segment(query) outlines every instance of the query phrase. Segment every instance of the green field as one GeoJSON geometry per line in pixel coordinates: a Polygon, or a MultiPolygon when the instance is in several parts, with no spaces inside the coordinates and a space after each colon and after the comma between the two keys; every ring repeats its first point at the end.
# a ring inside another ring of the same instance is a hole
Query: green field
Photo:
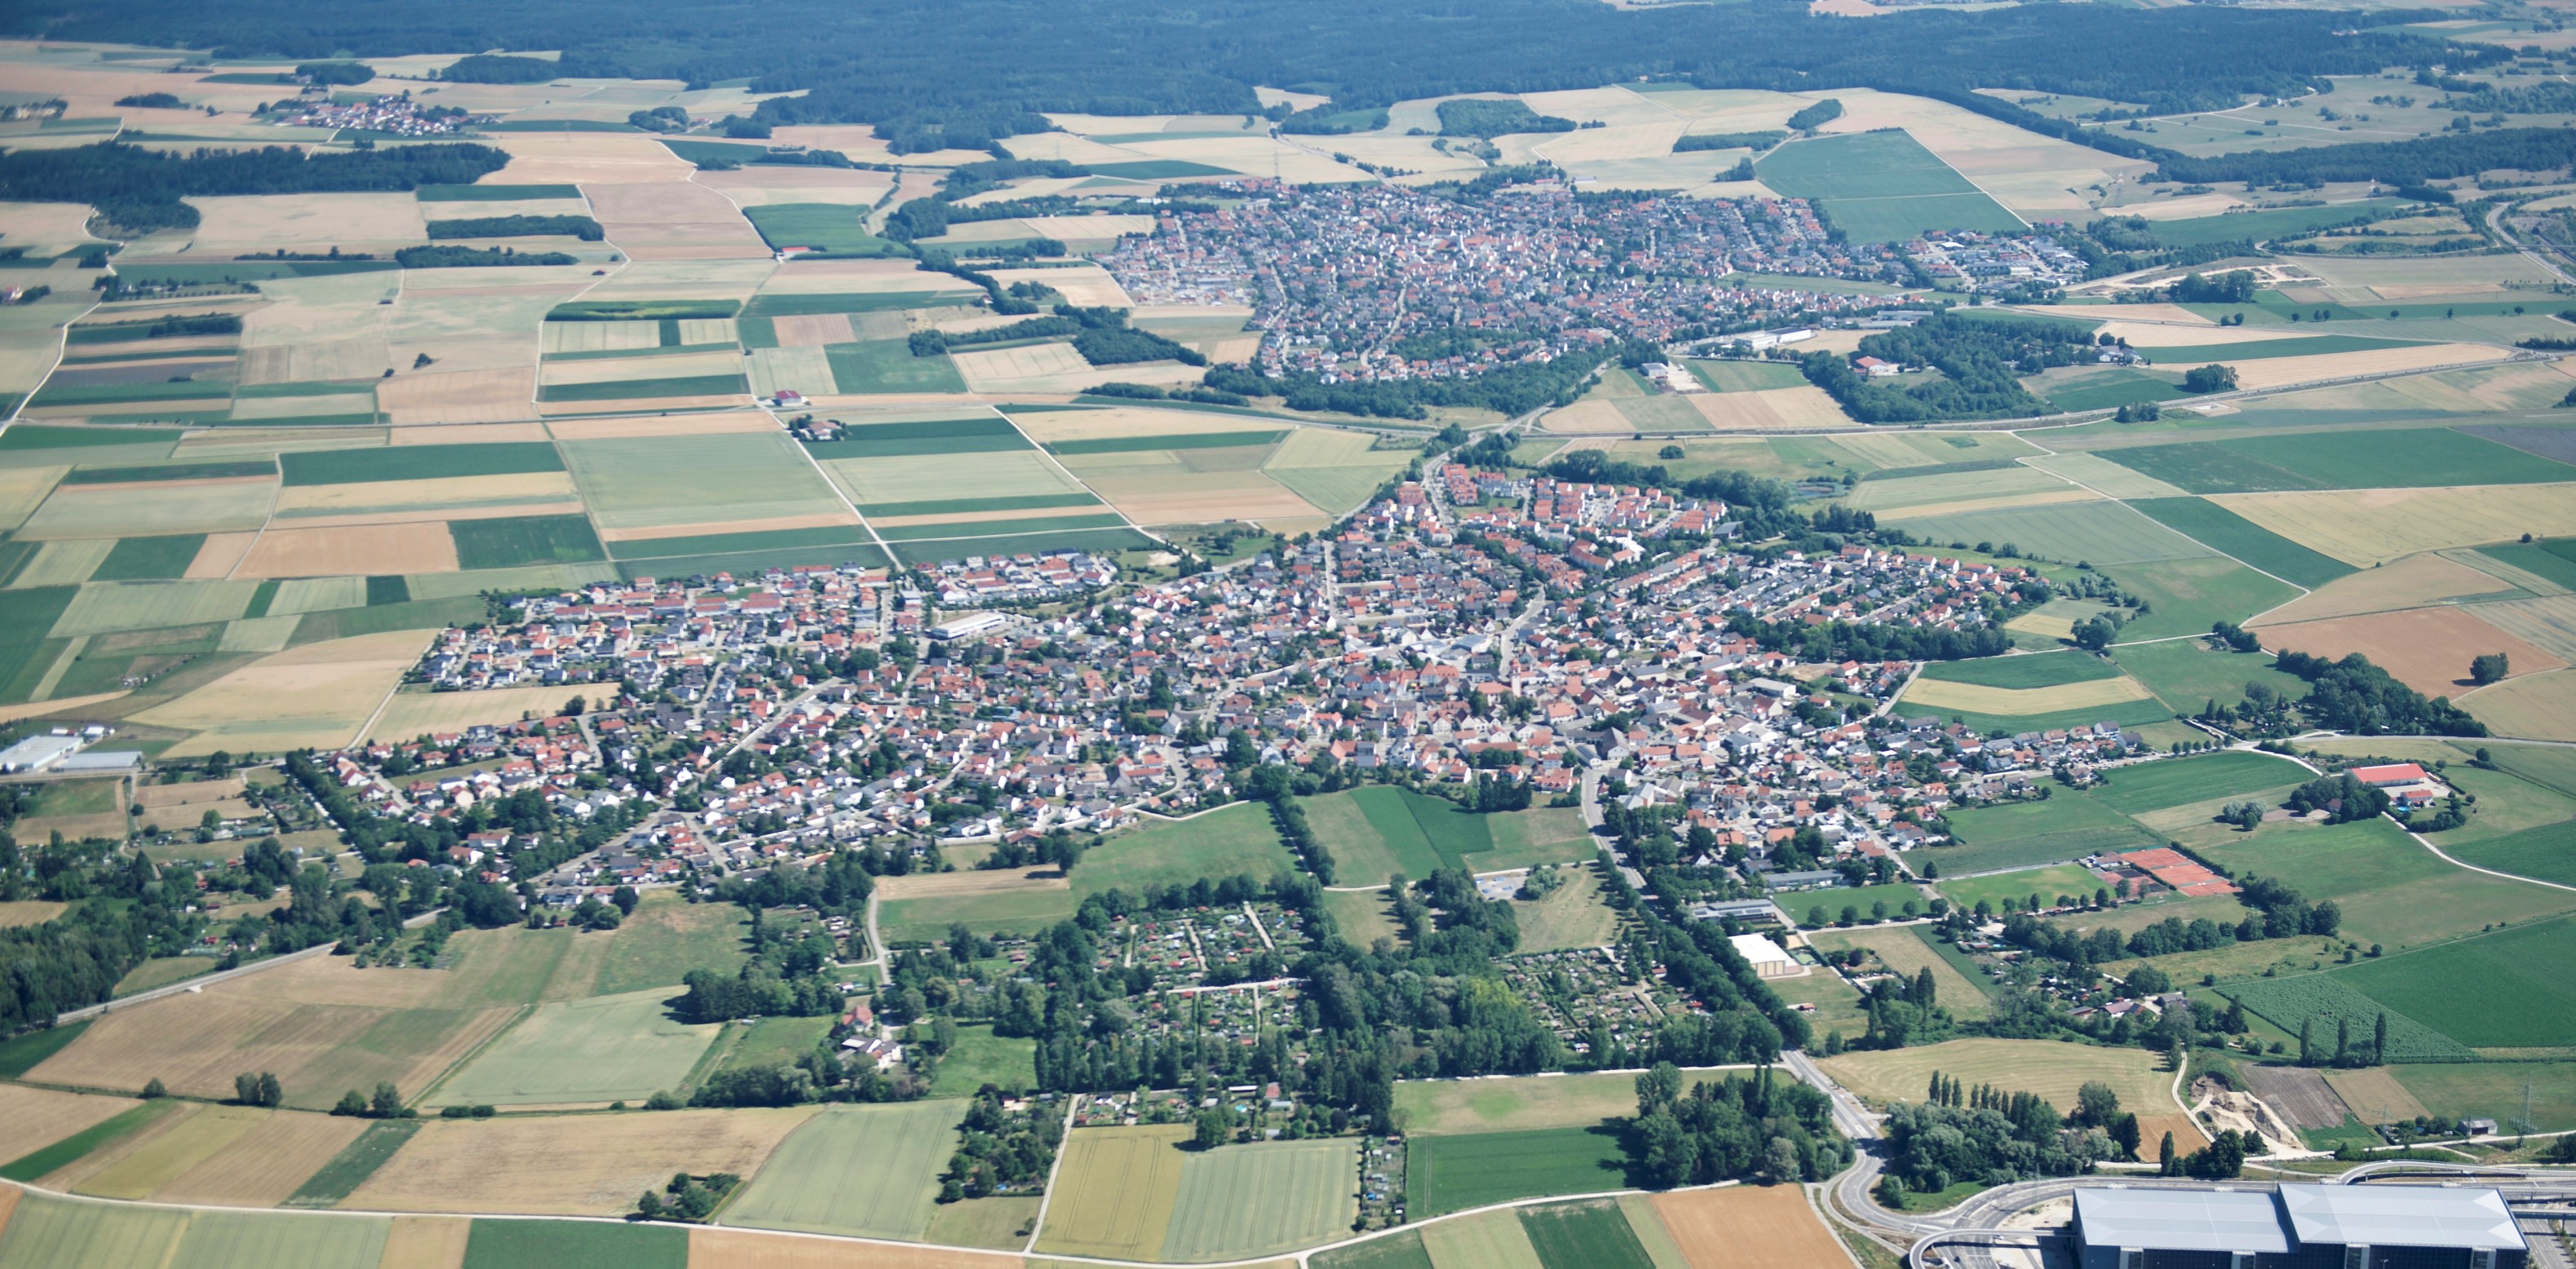
{"type": "Polygon", "coordinates": [[[2099,852],[2142,849],[2162,844],[2159,839],[2122,814],[2079,792],[2060,790],[2047,800],[2006,803],[1947,812],[1946,817],[1961,844],[1934,848],[1931,856],[1946,876],[2059,862],[2099,852]]]}
{"type": "Polygon", "coordinates": [[[2015,655],[1926,664],[1922,678],[2011,689],[2028,689],[2119,678],[2120,667],[2095,656],[2072,651],[2015,655]]]}
{"type": "Polygon", "coordinates": [[[871,518],[925,515],[957,515],[995,511],[1102,506],[1097,496],[1082,492],[985,498],[943,499],[905,502],[865,502],[858,504],[863,513],[871,518]]]}
{"type": "Polygon", "coordinates": [[[2532,1048],[2569,1045],[2576,1037],[2576,983],[2564,971],[2576,954],[2576,922],[2565,918],[2517,927],[2334,971],[2333,978],[2471,1048],[2532,1048]]]}
{"type": "Polygon", "coordinates": [[[1980,735],[2009,734],[2077,727],[2109,722],[2125,727],[2138,727],[2168,721],[2172,712],[2153,700],[2132,700],[2105,706],[2085,707],[2036,714],[1998,715],[1932,707],[1909,701],[1900,701],[1895,712],[1902,717],[1933,717],[1947,721],[1955,718],[1980,735]]]}
{"type": "Polygon", "coordinates": [[[2095,565],[2122,565],[2209,555],[2209,550],[2116,502],[2107,500],[1907,518],[1896,512],[1880,516],[1881,522],[1903,528],[1936,544],[1988,542],[2015,545],[2022,554],[2065,563],[2089,562],[2095,565]]]}
{"type": "Polygon", "coordinates": [[[986,1083],[1008,1090],[1029,1091],[1037,1086],[1035,1067],[1035,1039],[995,1036],[990,1025],[959,1026],[955,1046],[941,1058],[930,1096],[940,1098],[972,1096],[986,1083]]]}
{"type": "Polygon", "coordinates": [[[2306,779],[2309,772],[2290,760],[2247,751],[2236,750],[2121,768],[2110,773],[2107,782],[2087,795],[2116,811],[2131,815],[2248,793],[2306,779]]]}
{"type": "Polygon", "coordinates": [[[2243,240],[2260,240],[2305,234],[2320,229],[2360,222],[2407,205],[2400,199],[2378,199],[2352,203],[2313,207],[2258,210],[2211,216],[2149,222],[2150,231],[2160,245],[2167,247],[2188,247],[2243,240]]]}
{"type": "Polygon", "coordinates": [[[1408,1138],[1406,1212],[1413,1220],[1521,1198],[1627,1189],[1625,1156],[1616,1133],[1605,1129],[1559,1128],[1524,1131],[1408,1138]]]}
{"type": "MultiPolygon", "coordinates": [[[[1557,1129],[1590,1129],[1635,1113],[1635,1075],[1610,1072],[1508,1078],[1404,1080],[1394,1084],[1394,1103],[1405,1119],[1404,1130],[1413,1137],[1462,1135],[1491,1142],[1494,1133],[1557,1129]]],[[[1690,1084],[1711,1083],[1726,1079],[1725,1071],[1697,1069],[1687,1072],[1690,1084]]]]}
{"type": "Polygon", "coordinates": [[[923,309],[968,305],[980,299],[971,292],[921,292],[761,293],[742,309],[742,317],[765,319],[793,316],[923,309]]]}
{"type": "Polygon", "coordinates": [[[2388,821],[2379,819],[2325,827],[2271,823],[2250,834],[2231,834],[2195,847],[2211,860],[2234,871],[2279,877],[2311,900],[2334,899],[2343,911],[2342,938],[2380,944],[2393,951],[2474,933],[2494,922],[2518,923],[2576,909],[2576,894],[2459,869],[2424,850],[2388,821]]]}
{"type": "Polygon", "coordinates": [[[2160,523],[2259,570],[2303,587],[2314,588],[2355,571],[2351,566],[2282,537],[2205,498],[2136,499],[2129,504],[2160,523]]]}
{"type": "Polygon", "coordinates": [[[896,246],[867,232],[864,226],[865,208],[821,203],[756,205],[744,208],[744,215],[773,249],[802,246],[836,254],[882,255],[896,253],[896,246]]]}
{"type": "Polygon", "coordinates": [[[277,467],[273,459],[159,464],[145,466],[85,467],[67,473],[60,483],[67,485],[145,483],[167,481],[268,477],[277,475],[277,467]]]}
{"type": "Polygon", "coordinates": [[[474,1221],[460,1269],[688,1269],[688,1234],[683,1226],[560,1221],[483,1219],[474,1221]]]}
{"type": "Polygon", "coordinates": [[[656,560],[687,556],[742,555],[809,548],[854,546],[873,542],[867,529],[854,525],[626,540],[611,544],[610,555],[617,560],[656,560]]]}
{"type": "Polygon", "coordinates": [[[779,1016],[761,1018],[743,1031],[725,1052],[719,1070],[763,1069],[788,1064],[817,1048],[827,1037],[836,1019],[827,1015],[810,1017],[779,1016]]]}
{"type": "Polygon", "coordinates": [[[2025,386],[2046,398],[2055,410],[2066,412],[2106,409],[2148,401],[2168,401],[2185,395],[2180,388],[2170,382],[2140,371],[2123,368],[2110,368],[2059,381],[2025,380],[2025,386]]]}
{"type": "Polygon", "coordinates": [[[494,518],[450,521],[447,527],[456,547],[460,568],[467,570],[510,568],[541,564],[594,562],[608,556],[586,517],[575,515],[494,518]]]}
{"type": "Polygon", "coordinates": [[[641,300],[573,301],[558,305],[547,313],[546,321],[613,321],[679,319],[733,319],[743,311],[740,303],[732,300],[641,300]]]}
{"type": "Polygon", "coordinates": [[[2461,432],[2437,428],[2366,432],[2309,432],[2096,451],[2103,457],[2198,494],[2304,490],[2562,482],[2576,479],[2576,468],[2461,432]]]}
{"type": "Polygon", "coordinates": [[[895,549],[907,564],[927,565],[979,556],[1012,556],[1066,550],[1079,550],[1104,554],[1143,549],[1160,549],[1159,543],[1136,530],[1124,528],[1076,529],[1039,533],[1003,534],[990,536],[929,539],[904,544],[895,549]]]}
{"type": "Polygon", "coordinates": [[[1355,1143],[1348,1139],[1326,1139],[1230,1145],[1191,1154],[1184,1163],[1176,1202],[1159,1259],[1178,1261],[1236,1259],[1292,1250],[1346,1236],[1357,1214],[1355,1143]]]}
{"type": "Polygon", "coordinates": [[[976,417],[896,422],[849,426],[835,442],[805,442],[805,447],[817,460],[865,459],[926,455],[943,455],[1029,449],[1034,448],[1009,420],[997,414],[976,417]]]}
{"type": "Polygon", "coordinates": [[[2295,589],[2225,557],[2203,556],[2124,565],[2109,573],[2125,589],[2147,601],[2152,610],[2122,627],[2115,640],[2121,644],[2186,635],[2205,635],[2216,621],[2240,622],[2297,597],[2295,589]]]}
{"type": "Polygon", "coordinates": [[[563,444],[576,483],[596,522],[603,528],[620,529],[723,522],[743,518],[847,512],[845,504],[784,434],[754,433],[697,437],[669,437],[571,441],[563,444]]]}
{"type": "Polygon", "coordinates": [[[526,201],[561,199],[578,201],[582,196],[578,186],[569,184],[484,184],[462,185],[421,185],[414,190],[415,199],[424,202],[526,201]]]}
{"type": "Polygon", "coordinates": [[[173,580],[184,576],[205,540],[203,533],[119,539],[106,558],[93,569],[87,581],[173,580]]]}
{"type": "Polygon", "coordinates": [[[1618,1204],[1612,1200],[1524,1208],[1517,1213],[1532,1245],[1548,1269],[1654,1269],[1655,1265],[1618,1204]]]}
{"type": "Polygon", "coordinates": [[[392,1226],[392,1219],[239,1211],[198,1210],[190,1213],[171,1266],[187,1269],[333,1269],[374,1264],[382,1257],[392,1226]]]}
{"type": "Polygon", "coordinates": [[[2490,1117],[2506,1125],[2523,1115],[2527,1091],[2531,1116],[2538,1131],[2553,1132],[2576,1129],[2576,1062],[2513,1062],[2509,1063],[2455,1063],[2395,1066],[2390,1074],[2436,1116],[2451,1118],[2490,1117]]]}
{"type": "Polygon", "coordinates": [[[658,988],[618,995],[545,1004],[493,1042],[431,1094],[433,1104],[543,1105],[645,1100],[654,1092],[677,1089],[715,1036],[717,1026],[680,1024],[669,1019],[664,1002],[671,992],[658,988]]]}
{"type": "Polygon", "coordinates": [[[2554,824],[2482,841],[2458,842],[2447,840],[2448,834],[2434,838],[2436,845],[2452,856],[2475,866],[2561,884],[2576,884],[2576,824],[2554,824]]]}
{"type": "Polygon", "coordinates": [[[538,388],[538,400],[542,402],[580,402],[710,396],[749,395],[747,378],[740,374],[695,375],[608,382],[548,385],[538,388]]]}
{"type": "Polygon", "coordinates": [[[957,1128],[968,1106],[962,1100],[940,1099],[910,1103],[828,1107],[791,1132],[723,1214],[724,1224],[899,1239],[920,1239],[931,1217],[940,1174],[956,1147],[957,1128]]]}
{"type": "Polygon", "coordinates": [[[1763,183],[1781,194],[1817,200],[1832,223],[1855,241],[1900,241],[1934,230],[1963,229],[2009,232],[2025,227],[2021,221],[1903,131],[1891,129],[1806,139],[1779,146],[1757,162],[1756,171],[1763,183]]]}
{"type": "Polygon", "coordinates": [[[2174,640],[2119,646],[2113,657],[2132,677],[2149,689],[2163,705],[2181,715],[2195,715],[2211,700],[2230,707],[2243,699],[2248,682],[2258,682],[2293,699],[2306,695],[2305,682],[2273,668],[2269,654],[2210,651],[2201,640],[2174,640]]]}
{"type": "Polygon", "coordinates": [[[825,352],[838,392],[853,394],[896,393],[963,393],[966,387],[952,360],[945,354],[923,357],[913,356],[905,340],[875,340],[829,345],[825,352]]]}
{"type": "Polygon", "coordinates": [[[419,1131],[421,1121],[414,1119],[374,1122],[357,1138],[301,1184],[283,1206],[328,1208],[347,1198],[419,1131]]]}
{"type": "Polygon", "coordinates": [[[2576,590],[2576,539],[2555,539],[2523,544],[2509,544],[2479,548],[2478,553],[2515,568],[2530,572],[2570,590],[2576,590]]]}
{"type": "Polygon", "coordinates": [[[294,451],[279,455],[285,486],[307,486],[564,471],[563,461],[550,441],[294,451]]]}

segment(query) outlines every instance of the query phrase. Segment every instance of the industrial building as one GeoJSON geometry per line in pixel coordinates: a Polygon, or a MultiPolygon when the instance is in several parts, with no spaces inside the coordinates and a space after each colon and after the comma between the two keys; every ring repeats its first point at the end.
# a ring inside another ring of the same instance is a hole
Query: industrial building
{"type": "Polygon", "coordinates": [[[2529,1250],[2501,1193],[2493,1188],[2397,1185],[2282,1184],[2276,1188],[2088,1188],[2075,1191],[2074,1235],[2082,1269],[2527,1269],[2529,1250]]]}

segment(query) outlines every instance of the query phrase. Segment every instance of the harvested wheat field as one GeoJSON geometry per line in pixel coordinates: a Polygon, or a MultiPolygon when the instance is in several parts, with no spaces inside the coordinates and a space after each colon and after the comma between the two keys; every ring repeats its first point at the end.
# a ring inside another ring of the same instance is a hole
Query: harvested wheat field
{"type": "Polygon", "coordinates": [[[199,252],[339,247],[358,251],[418,244],[428,240],[422,206],[410,192],[355,193],[269,194],[221,197],[192,197],[185,200],[198,209],[201,219],[195,235],[199,252]]]}
{"type": "MultiPolygon", "coordinates": [[[[1093,264],[1082,267],[1062,269],[994,270],[991,275],[1006,286],[1019,281],[1033,281],[1061,292],[1068,304],[1133,308],[1133,300],[1106,270],[1093,264]]],[[[1079,219],[1050,219],[1046,223],[1065,226],[1074,236],[1091,237],[1101,232],[1095,228],[1083,233],[1087,220],[1095,220],[1102,225],[1120,222],[1109,229],[1111,233],[1151,232],[1150,217],[1099,217],[1079,219]],[[1125,227],[1123,223],[1137,220],[1148,222],[1143,230],[1125,227]]]]}
{"type": "Polygon", "coordinates": [[[407,374],[379,382],[376,391],[377,406],[393,424],[495,423],[532,418],[537,371],[532,365],[502,368],[407,374]]]}
{"type": "Polygon", "coordinates": [[[426,631],[399,631],[312,644],[267,657],[168,702],[137,713],[134,722],[201,732],[170,751],[181,756],[223,748],[272,752],[291,747],[339,748],[356,741],[358,732],[417,660],[431,633],[426,631]]]}
{"type": "Polygon", "coordinates": [[[2037,688],[2005,688],[1924,678],[1916,681],[1903,695],[1906,703],[1936,709],[2005,716],[2032,715],[2106,706],[2150,698],[2150,693],[2132,678],[2120,677],[2037,688]]]}
{"type": "Polygon", "coordinates": [[[228,577],[259,536],[256,531],[208,534],[184,574],[185,579],[200,580],[214,580],[228,577]]]}
{"type": "Polygon", "coordinates": [[[778,422],[766,414],[755,411],[740,410],[675,416],[550,420],[544,425],[556,440],[575,441],[691,436],[782,431],[778,422]]]}
{"type": "MultiPolygon", "coordinates": [[[[631,182],[687,182],[695,167],[649,137],[591,133],[546,134],[520,133],[497,136],[489,143],[512,155],[506,168],[483,179],[488,184],[575,184],[599,188],[631,182]]],[[[600,188],[585,189],[595,197],[600,188]]]]}
{"type": "Polygon", "coordinates": [[[2430,1114],[2428,1110],[2384,1066],[2345,1070],[2329,1070],[2322,1073],[2324,1080],[2354,1113],[2369,1124],[2391,1123],[2430,1114]]]}
{"type": "Polygon", "coordinates": [[[2562,670],[2520,677],[2470,693],[2458,702],[2498,735],[2545,740],[2576,741],[2576,671],[2562,670]]]}
{"type": "Polygon", "coordinates": [[[275,1112],[220,1149],[149,1195],[156,1201],[233,1206],[269,1207],[284,1202],[296,1189],[365,1130],[364,1119],[299,1112],[275,1112]]]}
{"type": "Polygon", "coordinates": [[[313,528],[272,528],[263,532],[234,573],[239,578],[277,578],[451,572],[459,568],[453,540],[444,533],[424,533],[412,524],[379,524],[313,528]]]}
{"type": "Polygon", "coordinates": [[[2512,541],[2527,533],[2537,537],[2576,536],[2576,484],[2541,484],[2210,495],[2212,501],[2284,537],[2364,569],[2417,552],[2512,541]]]}
{"type": "Polygon", "coordinates": [[[981,869],[962,872],[889,876],[880,879],[876,891],[886,901],[969,894],[982,895],[988,894],[1069,890],[1069,881],[1062,873],[1006,869],[981,869]]]}
{"type": "Polygon", "coordinates": [[[856,1242],[742,1230],[695,1227],[688,1232],[691,1264],[729,1269],[1015,1269],[1024,1263],[1016,1254],[955,1248],[856,1242]]]}
{"type": "Polygon", "coordinates": [[[10,1126],[10,1144],[4,1152],[14,1156],[30,1153],[131,1109],[133,1103],[126,1099],[54,1091],[0,1083],[0,1121],[10,1126]]]}
{"type": "Polygon", "coordinates": [[[369,738],[406,739],[419,735],[462,731],[477,725],[516,722],[527,716],[550,717],[559,712],[566,700],[584,694],[580,685],[512,688],[467,692],[398,692],[389,700],[369,734],[369,738]]]}
{"type": "Polygon", "coordinates": [[[433,446],[460,444],[543,442],[550,439],[543,424],[534,421],[476,424],[401,426],[388,429],[385,443],[390,447],[433,446]]]}
{"type": "Polygon", "coordinates": [[[432,1121],[342,1204],[351,1209],[432,1212],[506,1211],[553,1215],[619,1215],[632,1209],[637,1193],[658,1188],[676,1172],[754,1174],[784,1136],[819,1108],[805,1106],[781,1109],[694,1110],[571,1118],[513,1115],[485,1121],[432,1121]]]}
{"type": "Polygon", "coordinates": [[[2367,569],[2339,578],[2248,623],[2260,627],[2400,610],[2473,596],[2506,592],[2515,588],[2485,573],[2439,555],[2426,554],[2406,558],[2383,567],[2367,569]]]}
{"type": "Polygon", "coordinates": [[[136,1090],[157,1077],[174,1093],[210,1098],[231,1096],[234,1076],[243,1069],[277,1072],[292,1106],[328,1107],[344,1090],[390,1080],[405,1089],[419,1089],[508,1021],[512,1009],[406,1011],[364,1006],[320,1006],[240,998],[211,992],[169,996],[103,1015],[77,1041],[30,1072],[39,1081],[136,1090]]]}
{"type": "Polygon", "coordinates": [[[2265,389],[2334,379],[2500,361],[2508,355],[2505,350],[2474,344],[2436,344],[2295,357],[2264,358],[2232,363],[2240,389],[2265,389]]]}
{"type": "Polygon", "coordinates": [[[1062,410],[1014,415],[1011,420],[1028,438],[1041,444],[1126,437],[1284,430],[1292,425],[1262,419],[1151,408],[1115,407],[1100,409],[1062,410]]]}
{"type": "Polygon", "coordinates": [[[685,181],[601,185],[588,191],[595,215],[611,243],[636,260],[681,260],[768,259],[770,250],[733,202],[720,192],[685,181]]]}
{"type": "Polygon", "coordinates": [[[2524,674],[2566,667],[2566,662],[2477,618],[2474,608],[2441,607],[2416,609],[2262,627],[2262,641],[2268,649],[2298,651],[2331,659],[2358,652],[2408,686],[2428,696],[2459,696],[2471,687],[2466,678],[2472,657],[2501,651],[2509,656],[2513,672],[2524,674]]]}
{"type": "Polygon", "coordinates": [[[393,1218],[385,1247],[377,1269],[461,1269],[473,1224],[469,1219],[448,1217],[405,1216],[393,1218]]]}
{"type": "Polygon", "coordinates": [[[1850,1263],[1848,1254],[1816,1214],[1799,1186],[1747,1186],[1654,1195],[1652,1205],[1693,1269],[1808,1269],[1850,1263]]]}
{"type": "Polygon", "coordinates": [[[1858,426],[1822,390],[1809,386],[1739,392],[1693,394],[1687,398],[1712,427],[1719,430],[1752,431],[1854,428],[1858,426]]]}
{"type": "Polygon", "coordinates": [[[87,203],[8,202],[0,205],[0,234],[9,244],[27,246],[32,253],[43,255],[59,254],[96,242],[87,232],[86,225],[94,213],[87,203]]]}
{"type": "Polygon", "coordinates": [[[361,482],[331,485],[295,485],[281,489],[275,510],[280,518],[302,514],[344,514],[373,510],[434,509],[514,502],[554,501],[578,496],[568,472],[554,471],[361,482]]]}
{"type": "Polygon", "coordinates": [[[857,338],[848,314],[822,314],[806,316],[784,316],[773,319],[773,326],[778,345],[782,348],[822,347],[831,344],[851,342],[857,338]]]}

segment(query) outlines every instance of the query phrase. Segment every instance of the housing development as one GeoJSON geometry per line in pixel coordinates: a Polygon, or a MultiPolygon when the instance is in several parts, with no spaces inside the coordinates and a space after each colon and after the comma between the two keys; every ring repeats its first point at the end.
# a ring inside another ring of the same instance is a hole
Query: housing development
{"type": "Polygon", "coordinates": [[[2576,46],[2547,0],[2120,5],[1313,0],[1290,6],[971,0],[937,8],[775,0],[750,24],[679,6],[33,0],[0,12],[0,1269],[2565,1269],[2576,1253],[2576,399],[2576,46]]]}

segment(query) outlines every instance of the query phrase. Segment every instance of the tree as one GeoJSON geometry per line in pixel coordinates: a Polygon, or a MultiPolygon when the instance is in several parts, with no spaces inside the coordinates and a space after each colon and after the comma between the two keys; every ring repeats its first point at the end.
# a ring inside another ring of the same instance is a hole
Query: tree
{"type": "Polygon", "coordinates": [[[2177,1163],[2175,1139],[2171,1130],[2163,1134],[2159,1152],[2160,1175],[2167,1176],[2177,1175],[2177,1163]]]}
{"type": "Polygon", "coordinates": [[[2238,386],[2237,374],[2231,366],[2212,364],[2195,368],[2186,372],[2182,386],[2187,393],[2200,394],[2234,390],[2238,386]]]}
{"type": "Polygon", "coordinates": [[[336,1116],[355,1117],[364,1117],[368,1112],[368,1104],[366,1098],[357,1089],[346,1090],[330,1113],[336,1116]]]}
{"type": "Polygon", "coordinates": [[[633,887],[628,885],[621,885],[612,892],[611,902],[620,913],[631,916],[640,901],[640,897],[633,887]]]}
{"type": "Polygon", "coordinates": [[[377,1118],[400,1118],[403,1108],[402,1099],[395,1084],[388,1082],[379,1082],[370,1101],[370,1112],[377,1118]]]}
{"type": "Polygon", "coordinates": [[[152,1100],[163,1098],[167,1095],[163,1081],[156,1077],[147,1081],[140,1094],[141,1099],[152,1100]]]}
{"type": "Polygon", "coordinates": [[[1802,1175],[1802,1166],[1796,1144],[1786,1137],[1774,1136],[1767,1145],[1763,1170],[1766,1182],[1773,1184],[1797,1181],[1802,1175]]]}
{"type": "Polygon", "coordinates": [[[281,1084],[277,1076],[270,1072],[262,1072],[257,1079],[258,1099],[256,1104],[273,1108],[282,1105],[283,1097],[281,1084]]]}
{"type": "Polygon", "coordinates": [[[2507,653],[2499,652],[2473,657],[2470,668],[2470,678],[2474,684],[2482,686],[2500,681],[2509,675],[2509,659],[2507,653]]]}
{"type": "Polygon", "coordinates": [[[648,1189],[640,1196],[637,1207],[638,1216],[645,1220],[656,1220],[661,1218],[663,1205],[660,1195],[648,1189]]]}
{"type": "Polygon", "coordinates": [[[1231,1119],[1227,1111],[1220,1106],[1202,1110],[1196,1118],[1193,1135],[1193,1144],[1201,1149],[1212,1149],[1225,1143],[1232,1135],[1231,1119]]]}
{"type": "Polygon", "coordinates": [[[2089,1081],[2080,1085],[2074,1122],[2082,1126],[2107,1127],[2116,1121],[2121,1111],[2116,1091],[2106,1083],[2089,1081]]]}
{"type": "Polygon", "coordinates": [[[2388,1039],[2388,1015],[2383,1011],[2377,1015],[2374,1028],[2374,1038],[2370,1056],[2371,1065],[2385,1065],[2387,1061],[2388,1039]]]}
{"type": "Polygon", "coordinates": [[[2079,648],[2087,651],[2099,653],[2107,648],[2116,634],[2116,627],[2105,618],[2097,616],[2077,624],[2072,631],[2074,641],[2079,648]]]}

